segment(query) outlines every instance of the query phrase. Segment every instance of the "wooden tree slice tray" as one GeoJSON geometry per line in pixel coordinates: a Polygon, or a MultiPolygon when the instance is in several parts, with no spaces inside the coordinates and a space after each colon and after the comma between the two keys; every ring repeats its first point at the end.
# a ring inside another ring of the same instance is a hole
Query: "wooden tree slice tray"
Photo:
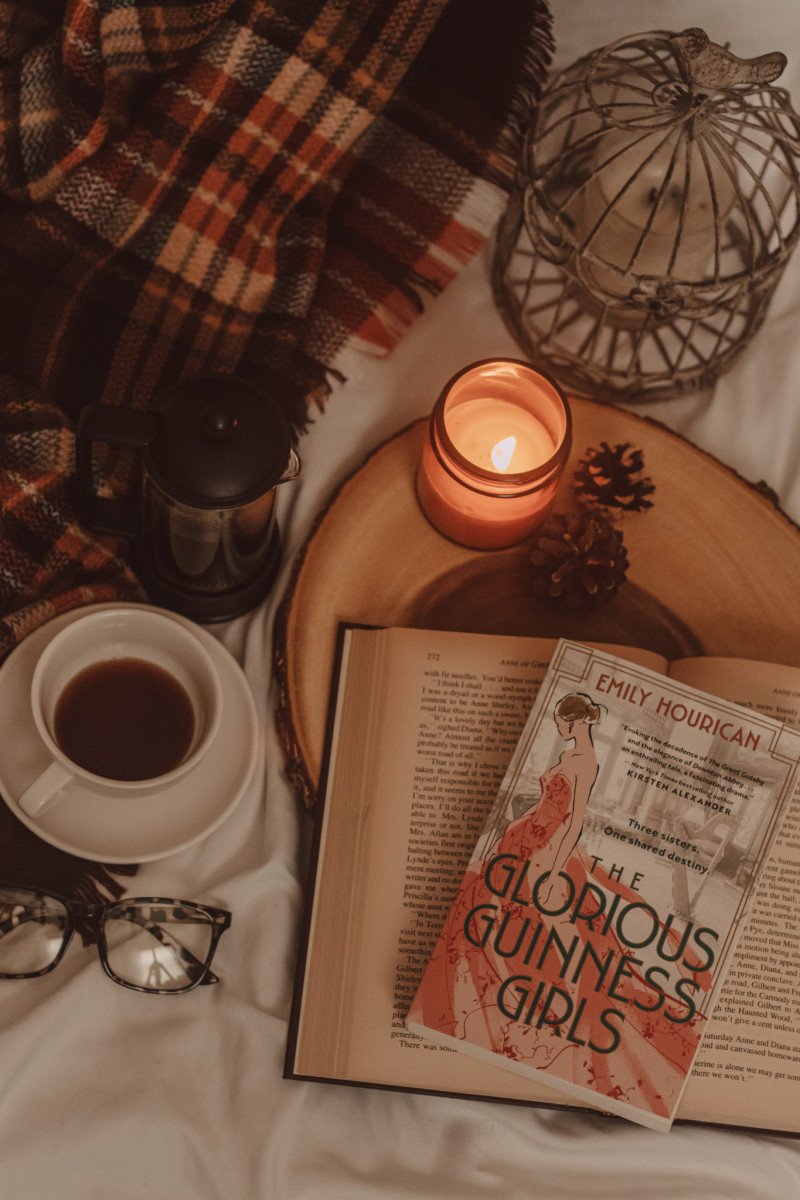
{"type": "Polygon", "coordinates": [[[428,421],[418,421],[378,447],[332,497],[300,553],[277,619],[274,663],[280,690],[278,723],[291,777],[306,805],[313,809],[320,770],[338,621],[582,639],[648,647],[670,658],[699,654],[735,656],[800,665],[800,622],[796,600],[800,578],[800,531],[764,492],[662,425],[617,408],[573,398],[574,448],[555,506],[557,510],[572,509],[572,471],[589,446],[629,442],[643,450],[646,472],[655,482],[654,508],[621,518],[631,565],[626,583],[604,608],[585,614],[560,613],[529,589],[527,550],[473,551],[452,543],[429,526],[415,496],[415,476],[428,421]]]}

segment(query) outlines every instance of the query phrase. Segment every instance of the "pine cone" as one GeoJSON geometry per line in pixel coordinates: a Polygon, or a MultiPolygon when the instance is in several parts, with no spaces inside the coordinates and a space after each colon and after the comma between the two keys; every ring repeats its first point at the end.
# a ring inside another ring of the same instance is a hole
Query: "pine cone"
{"type": "Polygon", "coordinates": [[[596,606],[615,593],[625,578],[628,565],[628,558],[621,534],[608,519],[584,510],[575,515],[554,514],[549,517],[533,546],[531,560],[534,570],[534,587],[537,592],[548,595],[573,610],[596,606]]]}
{"type": "Polygon", "coordinates": [[[614,508],[625,511],[639,511],[652,506],[652,501],[644,498],[654,492],[655,488],[650,477],[640,478],[644,467],[642,450],[632,449],[630,443],[618,444],[612,448],[606,442],[602,442],[600,449],[592,448],[587,449],[585,458],[580,461],[574,475],[574,484],[579,500],[591,508],[614,508]]]}

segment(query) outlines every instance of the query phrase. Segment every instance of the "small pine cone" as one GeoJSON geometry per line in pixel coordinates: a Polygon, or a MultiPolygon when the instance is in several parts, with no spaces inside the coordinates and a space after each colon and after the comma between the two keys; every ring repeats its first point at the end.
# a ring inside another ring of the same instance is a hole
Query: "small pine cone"
{"type": "Polygon", "coordinates": [[[641,478],[644,464],[642,450],[632,449],[630,443],[617,444],[613,448],[603,441],[600,447],[587,449],[585,458],[580,461],[574,475],[574,486],[580,501],[590,508],[614,508],[624,511],[640,511],[653,505],[646,497],[654,492],[655,487],[649,477],[641,478]]]}
{"type": "Polygon", "coordinates": [[[548,595],[573,611],[598,605],[615,593],[624,580],[628,565],[628,558],[621,533],[607,519],[586,510],[575,515],[553,514],[548,519],[534,543],[531,556],[534,572],[534,587],[537,592],[548,595]]]}

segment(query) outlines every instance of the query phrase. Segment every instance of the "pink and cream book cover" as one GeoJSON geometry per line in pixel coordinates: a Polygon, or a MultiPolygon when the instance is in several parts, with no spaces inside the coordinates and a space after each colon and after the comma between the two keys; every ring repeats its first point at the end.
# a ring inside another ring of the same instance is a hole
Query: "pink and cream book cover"
{"type": "Polygon", "coordinates": [[[777,721],[601,651],[561,640],[407,1016],[410,1031],[533,1078],[592,1106],[656,1129],[669,1129],[786,807],[797,782],[800,734],[777,721]]]}

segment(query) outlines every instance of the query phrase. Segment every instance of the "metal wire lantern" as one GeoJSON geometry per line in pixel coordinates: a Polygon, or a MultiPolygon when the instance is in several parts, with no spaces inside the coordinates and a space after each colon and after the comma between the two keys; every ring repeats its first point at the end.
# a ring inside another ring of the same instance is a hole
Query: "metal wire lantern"
{"type": "Polygon", "coordinates": [[[497,233],[492,280],[496,303],[512,332],[531,360],[545,362],[561,383],[582,395],[604,394],[623,399],[660,399],[712,384],[756,333],[800,231],[800,122],[785,91],[772,85],[787,63],[780,52],[744,61],[711,41],[701,29],[678,32],[649,32],[621,39],[577,61],[549,84],[528,133],[511,196],[497,233]]]}

